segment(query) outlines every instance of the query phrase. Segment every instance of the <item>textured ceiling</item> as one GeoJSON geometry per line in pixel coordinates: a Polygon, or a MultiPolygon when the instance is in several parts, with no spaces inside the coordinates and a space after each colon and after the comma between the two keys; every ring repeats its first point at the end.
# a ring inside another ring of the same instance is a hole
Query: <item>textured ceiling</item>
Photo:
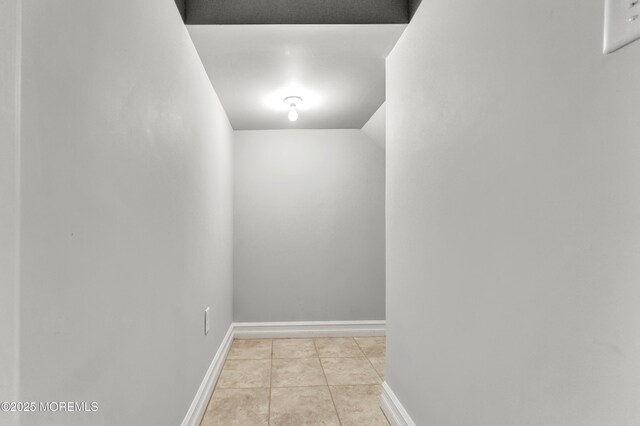
{"type": "Polygon", "coordinates": [[[406,24],[387,25],[199,25],[187,26],[207,72],[235,130],[244,130],[295,128],[317,129],[328,128],[361,128],[385,100],[385,59],[402,33],[406,24]],[[289,95],[301,96],[303,101],[299,108],[300,118],[294,124],[287,120],[288,107],[282,100],[289,95]]]}

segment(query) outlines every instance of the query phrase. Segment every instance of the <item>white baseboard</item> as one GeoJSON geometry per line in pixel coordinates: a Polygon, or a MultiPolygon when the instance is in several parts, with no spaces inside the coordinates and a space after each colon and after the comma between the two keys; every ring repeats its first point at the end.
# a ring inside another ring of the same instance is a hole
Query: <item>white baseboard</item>
{"type": "Polygon", "coordinates": [[[380,402],[380,406],[387,418],[391,426],[417,426],[411,418],[406,410],[386,382],[383,382],[382,387],[382,393],[380,402]]]}
{"type": "Polygon", "coordinates": [[[240,339],[263,338],[291,338],[314,337],[348,337],[371,336],[385,336],[385,321],[312,321],[310,322],[274,322],[252,323],[234,323],[234,337],[240,339]]]}
{"type": "Polygon", "coordinates": [[[193,401],[182,423],[182,426],[198,426],[203,418],[210,398],[213,392],[215,385],[220,374],[233,339],[233,324],[231,324],[216,353],[195,396],[193,401]]]}

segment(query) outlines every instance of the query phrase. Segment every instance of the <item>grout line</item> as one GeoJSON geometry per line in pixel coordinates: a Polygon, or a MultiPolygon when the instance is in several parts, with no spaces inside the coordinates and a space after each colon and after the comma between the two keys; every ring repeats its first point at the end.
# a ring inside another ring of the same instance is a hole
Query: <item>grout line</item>
{"type": "Polygon", "coordinates": [[[356,344],[360,350],[364,355],[368,357],[365,353],[363,349],[362,348],[362,347],[354,337],[354,340],[356,344]]]}
{"type": "Polygon", "coordinates": [[[260,360],[268,360],[272,358],[270,357],[266,357],[262,358],[228,358],[224,361],[243,361],[260,360]]]}
{"type": "MultiPolygon", "coordinates": [[[[317,384],[313,385],[297,385],[275,386],[271,389],[295,388],[310,388],[331,386],[334,387],[346,387],[369,386],[381,386],[381,383],[361,383],[357,384],[348,384],[326,385],[321,385],[317,384]]],[[[262,389],[270,389],[266,387],[223,387],[221,388],[217,388],[217,390],[239,390],[262,389]]]]}
{"type": "MultiPolygon", "coordinates": [[[[290,389],[297,388],[295,389],[302,388],[324,388],[328,387],[328,385],[316,384],[317,385],[312,385],[294,386],[290,385],[286,386],[279,386],[272,388],[275,389],[290,389]]],[[[347,385],[350,386],[360,386],[358,385],[347,385]]]]}
{"type": "MultiPolygon", "coordinates": [[[[369,356],[365,354],[365,357],[373,369],[376,374],[381,380],[383,383],[384,381],[384,379],[379,373],[371,361],[369,356]]],[[[354,339],[356,342],[356,343],[363,353],[365,353],[364,352],[358,342],[354,339]]],[[[384,356],[386,362],[386,349],[384,356]]],[[[375,358],[379,358],[381,357],[377,357],[375,358]]]]}
{"type": "Polygon", "coordinates": [[[207,415],[208,410],[213,398],[213,395],[215,391],[215,386],[214,389],[212,392],[212,394],[208,402],[207,403],[204,414],[199,424],[199,426],[203,426],[202,425],[207,415]]]}
{"type": "MultiPolygon", "coordinates": [[[[325,379],[330,396],[336,415],[337,418],[339,422],[340,426],[342,426],[342,422],[336,406],[335,403],[332,392],[331,391],[331,387],[329,386],[328,379],[325,372],[324,367],[322,364],[322,360],[323,359],[319,358],[320,365],[325,379]]],[[[313,342],[317,352],[320,353],[317,350],[315,339],[314,338],[313,342]]]]}
{"type": "Polygon", "coordinates": [[[273,362],[274,356],[273,358],[274,353],[273,344],[273,339],[271,339],[271,348],[270,369],[269,390],[268,412],[267,425],[268,426],[270,425],[271,417],[271,404],[272,390],[273,378],[272,380],[273,372],[273,362]]]}
{"type": "Polygon", "coordinates": [[[216,389],[223,390],[230,390],[228,389],[235,390],[240,390],[259,389],[269,389],[269,387],[259,386],[255,387],[221,387],[216,389]]]}
{"type": "MultiPolygon", "coordinates": [[[[384,378],[379,374],[375,367],[371,362],[369,358],[367,358],[367,360],[373,369],[376,374],[380,379],[383,383],[384,382],[384,378]]],[[[380,385],[382,384],[381,382],[380,385]]]]}
{"type": "Polygon", "coordinates": [[[316,356],[302,357],[273,357],[274,360],[298,360],[311,359],[315,359],[319,358],[317,355],[316,356]]]}
{"type": "MultiPolygon", "coordinates": [[[[371,365],[375,372],[381,380],[382,381],[384,382],[384,379],[377,370],[371,361],[369,357],[367,357],[367,361],[368,360],[370,365],[371,365]]],[[[386,357],[386,353],[385,352],[385,357],[386,357]]],[[[378,356],[377,358],[379,358],[378,356]]],[[[386,358],[385,359],[386,362],[386,358]]]]}
{"type": "Polygon", "coordinates": [[[352,338],[354,341],[356,345],[362,354],[362,355],[366,357],[366,355],[364,351],[355,338],[356,337],[352,337],[352,338]]]}
{"type": "MultiPolygon", "coordinates": [[[[321,358],[357,358],[366,357],[366,356],[359,345],[358,344],[354,337],[339,337],[334,339],[349,339],[353,340],[356,345],[356,346],[360,353],[360,355],[351,355],[347,356],[336,354],[338,355],[322,356],[320,355],[318,350],[318,356],[321,358]]],[[[316,345],[316,340],[319,339],[332,339],[330,338],[314,338],[313,341],[314,341],[314,345],[316,345]]]]}
{"type": "Polygon", "coordinates": [[[337,356],[333,355],[325,356],[320,356],[319,358],[325,359],[329,358],[348,359],[357,359],[364,358],[367,356],[363,354],[360,355],[346,356],[337,356]]]}
{"type": "Polygon", "coordinates": [[[356,387],[375,386],[381,386],[381,384],[379,383],[361,383],[359,384],[347,384],[331,385],[331,387],[356,387]]]}

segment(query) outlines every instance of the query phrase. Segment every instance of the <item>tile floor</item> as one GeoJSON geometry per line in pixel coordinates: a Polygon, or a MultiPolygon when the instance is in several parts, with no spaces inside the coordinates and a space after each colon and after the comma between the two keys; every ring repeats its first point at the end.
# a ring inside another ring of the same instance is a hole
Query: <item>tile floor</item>
{"type": "Polygon", "coordinates": [[[389,424],[378,405],[384,371],[385,337],[360,337],[354,338],[276,339],[234,340],[206,411],[201,426],[249,426],[258,425],[281,426],[310,426],[315,425],[336,426],[385,426],[389,424]]]}

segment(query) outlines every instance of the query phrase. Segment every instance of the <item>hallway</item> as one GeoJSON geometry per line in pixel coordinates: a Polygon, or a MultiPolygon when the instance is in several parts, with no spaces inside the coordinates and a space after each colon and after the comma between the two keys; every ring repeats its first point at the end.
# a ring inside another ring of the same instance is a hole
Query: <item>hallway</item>
{"type": "Polygon", "coordinates": [[[431,0],[0,0],[0,426],[223,426],[260,424],[286,426],[640,426],[640,63],[640,2],[633,0],[489,0],[474,2],[431,0]]]}

